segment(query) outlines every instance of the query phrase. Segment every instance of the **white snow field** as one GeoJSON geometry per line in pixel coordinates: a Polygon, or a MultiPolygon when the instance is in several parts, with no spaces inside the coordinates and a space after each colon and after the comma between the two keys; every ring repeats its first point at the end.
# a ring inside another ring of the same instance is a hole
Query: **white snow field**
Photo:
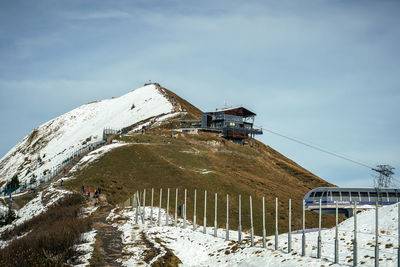
{"type": "MultiPolygon", "coordinates": [[[[150,84],[130,92],[120,97],[106,100],[93,102],[79,107],[40,126],[27,136],[4,156],[0,161],[0,182],[9,180],[17,173],[21,183],[28,182],[33,173],[40,178],[45,170],[49,170],[58,164],[74,151],[80,148],[86,143],[101,141],[104,128],[108,128],[119,129],[133,125],[144,120],[155,119],[155,121],[161,121],[179,114],[181,110],[177,103],[173,105],[164,91],[153,84],[150,84]]],[[[144,125],[150,122],[143,122],[144,125]]]]}
{"type": "MultiPolygon", "coordinates": [[[[316,248],[317,232],[306,232],[306,256],[301,258],[301,234],[292,233],[292,253],[287,253],[287,234],[279,234],[279,250],[274,252],[274,236],[267,237],[267,249],[262,248],[261,237],[255,236],[255,247],[250,247],[250,237],[248,233],[244,235],[244,242],[240,247],[237,243],[238,231],[230,231],[230,241],[225,241],[226,230],[218,228],[218,237],[213,236],[214,231],[213,227],[207,227],[207,234],[203,234],[203,227],[199,226],[194,232],[192,223],[188,222],[186,229],[182,228],[183,222],[180,218],[178,222],[178,227],[173,227],[173,218],[169,216],[169,226],[165,226],[166,222],[166,211],[161,208],[161,226],[157,226],[159,208],[153,208],[153,220],[150,220],[150,207],[145,207],[145,224],[141,224],[141,217],[139,217],[139,225],[135,223],[136,210],[129,207],[118,212],[114,209],[109,218],[122,233],[122,238],[124,246],[124,256],[121,260],[124,266],[137,266],[144,263],[144,256],[147,249],[141,238],[141,232],[162,252],[148,264],[150,265],[165,254],[165,248],[169,248],[182,262],[181,266],[320,266],[353,266],[352,258],[353,218],[348,219],[339,225],[340,232],[339,236],[340,244],[339,254],[340,258],[339,264],[333,264],[335,228],[322,231],[322,259],[316,259],[316,248]]],[[[379,208],[380,219],[379,230],[380,256],[380,266],[397,266],[398,228],[398,204],[379,208]]],[[[375,210],[368,210],[358,214],[358,266],[374,266],[375,220],[375,210]]],[[[202,217],[197,218],[198,223],[202,224],[202,217]]]]}

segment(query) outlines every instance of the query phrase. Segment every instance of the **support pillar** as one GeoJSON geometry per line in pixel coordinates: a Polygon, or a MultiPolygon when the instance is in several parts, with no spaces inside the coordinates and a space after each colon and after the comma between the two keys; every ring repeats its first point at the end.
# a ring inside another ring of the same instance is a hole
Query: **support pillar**
{"type": "Polygon", "coordinates": [[[358,259],[357,250],[357,203],[358,202],[354,201],[354,235],[353,240],[354,238],[353,247],[353,266],[357,266],[358,259]]]}
{"type": "Polygon", "coordinates": [[[262,200],[262,225],[263,223],[262,228],[263,226],[262,235],[263,248],[267,247],[266,246],[266,234],[265,217],[265,197],[263,197],[262,200]]]}
{"type": "Polygon", "coordinates": [[[305,214],[305,204],[306,204],[304,199],[303,198],[302,213],[302,249],[301,256],[305,256],[305,245],[306,241],[305,234],[305,219],[306,221],[305,214]]]}
{"type": "Polygon", "coordinates": [[[334,262],[335,264],[339,264],[339,245],[338,228],[338,203],[339,202],[335,201],[336,209],[336,213],[335,211],[336,217],[334,218],[336,218],[335,235],[334,253],[334,262]]]}
{"type": "MultiPolygon", "coordinates": [[[[398,267],[400,267],[400,202],[398,198],[398,247],[397,251],[398,261],[398,267]]],[[[399,192],[398,193],[399,195],[399,192]]]]}
{"type": "Polygon", "coordinates": [[[226,198],[226,241],[229,241],[229,196],[227,193],[226,198]]]}
{"type": "Polygon", "coordinates": [[[250,214],[251,230],[251,247],[255,246],[254,245],[254,235],[253,220],[252,204],[252,199],[251,195],[249,199],[250,203],[250,214]]]}
{"type": "Polygon", "coordinates": [[[241,223],[241,196],[240,194],[238,199],[239,203],[238,210],[239,214],[238,229],[238,243],[241,244],[242,242],[242,237],[241,232],[242,228],[241,223]]]}
{"type": "Polygon", "coordinates": [[[159,208],[158,219],[158,226],[161,226],[161,214],[162,198],[162,187],[160,190],[159,208]]]}
{"type": "Polygon", "coordinates": [[[276,198],[275,213],[275,250],[278,250],[278,198],[276,198]]]}
{"type": "Polygon", "coordinates": [[[214,222],[214,236],[217,237],[217,193],[215,193],[215,207],[214,222]]]}
{"type": "Polygon", "coordinates": [[[154,188],[152,188],[151,199],[151,205],[150,218],[150,222],[152,225],[153,221],[153,211],[154,201],[153,203],[154,199],[154,188]]]}
{"type": "Polygon", "coordinates": [[[203,226],[203,233],[206,234],[206,219],[207,203],[207,190],[205,190],[204,197],[204,211],[203,226]]]}
{"type": "Polygon", "coordinates": [[[187,189],[185,189],[184,194],[184,200],[183,213],[184,217],[183,228],[186,228],[187,221],[186,220],[186,215],[187,199],[187,189]]]}
{"type": "Polygon", "coordinates": [[[194,192],[194,205],[193,220],[193,230],[195,231],[197,229],[196,220],[196,207],[197,209],[196,205],[197,191],[197,189],[195,189],[194,192]]]}
{"type": "Polygon", "coordinates": [[[143,213],[142,214],[144,220],[145,217],[145,212],[146,198],[146,189],[144,189],[143,194],[143,213]]]}
{"type": "Polygon", "coordinates": [[[322,213],[322,199],[320,199],[319,202],[319,225],[318,232],[317,249],[317,258],[321,259],[321,221],[322,217],[321,219],[322,213]]]}
{"type": "Polygon", "coordinates": [[[178,195],[178,190],[176,187],[176,191],[175,204],[175,208],[174,221],[174,225],[176,228],[177,224],[177,211],[178,195]]]}
{"type": "Polygon", "coordinates": [[[170,192],[170,188],[168,188],[167,191],[167,202],[166,217],[166,226],[170,225],[169,224],[169,204],[170,192]]]}
{"type": "Polygon", "coordinates": [[[291,253],[291,242],[292,244],[291,239],[291,199],[289,199],[289,224],[288,231],[289,229],[288,234],[288,253],[291,253]]]}
{"type": "Polygon", "coordinates": [[[378,215],[378,201],[376,201],[376,208],[375,225],[375,267],[378,267],[379,265],[379,232],[378,215]]]}

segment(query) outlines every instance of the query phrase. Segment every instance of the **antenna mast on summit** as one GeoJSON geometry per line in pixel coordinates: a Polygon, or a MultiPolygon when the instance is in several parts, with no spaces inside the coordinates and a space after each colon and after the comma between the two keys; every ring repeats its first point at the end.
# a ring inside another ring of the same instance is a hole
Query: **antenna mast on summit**
{"type": "Polygon", "coordinates": [[[393,171],[395,168],[389,165],[377,165],[376,168],[373,168],[371,169],[375,171],[379,174],[375,177],[374,181],[376,189],[377,188],[389,188],[392,184],[392,176],[394,173],[393,171]]]}

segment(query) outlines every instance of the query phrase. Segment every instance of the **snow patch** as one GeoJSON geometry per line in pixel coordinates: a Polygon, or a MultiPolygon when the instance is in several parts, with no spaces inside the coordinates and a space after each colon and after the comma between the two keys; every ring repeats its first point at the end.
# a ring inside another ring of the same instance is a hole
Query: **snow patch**
{"type": "MultiPolygon", "coordinates": [[[[213,236],[214,231],[213,227],[206,227],[207,234],[202,233],[203,227],[199,225],[195,231],[191,222],[187,222],[187,227],[183,229],[183,220],[178,218],[178,227],[173,227],[173,218],[168,216],[169,223],[166,227],[166,213],[164,209],[153,208],[152,218],[150,207],[142,207],[138,214],[139,224],[136,224],[136,209],[125,209],[114,213],[109,219],[118,218],[114,224],[122,233],[125,255],[121,262],[125,266],[136,266],[143,261],[147,248],[140,244],[140,235],[144,234],[161,252],[153,262],[159,257],[163,255],[163,246],[169,247],[182,262],[182,266],[300,266],[315,267],[323,265],[328,266],[333,264],[334,228],[322,231],[322,259],[316,259],[316,251],[317,231],[306,231],[306,256],[301,258],[301,232],[292,232],[292,253],[287,253],[287,233],[279,235],[279,251],[273,250],[274,244],[274,236],[267,237],[267,248],[262,248],[262,237],[255,236],[255,246],[250,248],[250,235],[242,232],[244,242],[240,246],[237,242],[238,231],[229,231],[230,241],[225,241],[226,229],[217,229],[217,237],[213,236]],[[144,214],[144,225],[141,221],[141,214],[144,214]],[[157,224],[160,217],[160,226],[157,224]],[[161,240],[161,245],[156,241],[161,240]]],[[[379,229],[380,233],[380,266],[393,266],[397,263],[398,217],[398,204],[390,206],[386,206],[379,209],[380,219],[379,229]]],[[[374,242],[374,215],[374,210],[358,213],[358,263],[367,266],[372,266],[374,262],[374,252],[371,246],[374,242]]],[[[340,264],[334,266],[347,266],[352,265],[352,244],[351,244],[354,221],[350,218],[340,224],[340,264]]]]}
{"type": "Polygon", "coordinates": [[[91,259],[93,252],[94,248],[93,246],[96,240],[97,231],[93,230],[88,232],[81,235],[81,241],[82,243],[74,246],[74,250],[80,253],[82,255],[77,258],[77,262],[79,262],[79,264],[73,266],[83,267],[89,265],[89,260],[91,259]]]}

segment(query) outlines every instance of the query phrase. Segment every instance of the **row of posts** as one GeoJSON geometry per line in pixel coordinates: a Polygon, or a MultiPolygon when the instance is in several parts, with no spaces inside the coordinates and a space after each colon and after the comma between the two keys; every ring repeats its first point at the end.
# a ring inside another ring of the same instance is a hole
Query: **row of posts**
{"type": "MultiPolygon", "coordinates": [[[[357,202],[354,202],[353,211],[354,220],[353,243],[353,266],[357,266],[358,260],[357,229],[357,202]]],[[[139,223],[139,215],[141,218],[142,224],[144,224],[146,197],[146,189],[143,190],[143,208],[141,211],[139,192],[135,193],[136,207],[136,217],[135,222],[139,223]]],[[[334,263],[339,265],[339,246],[338,223],[338,202],[335,202],[335,208],[336,220],[334,244],[334,263]]],[[[378,202],[376,202],[375,213],[375,266],[379,266],[379,240],[378,207],[378,202]]],[[[322,201],[320,198],[319,205],[319,218],[317,244],[317,258],[321,259],[321,249],[322,239],[321,235],[322,207],[322,201]]],[[[305,256],[306,239],[305,234],[305,202],[303,199],[302,206],[302,229],[301,256],[305,256]]],[[[265,199],[263,196],[262,201],[262,246],[266,249],[266,232],[265,209],[265,199]]],[[[238,196],[238,243],[242,244],[242,230],[241,195],[238,196]]],[[[250,213],[250,237],[251,247],[254,247],[254,233],[253,220],[252,197],[249,197],[250,213]]],[[[289,222],[288,241],[288,253],[292,253],[291,216],[291,199],[289,199],[289,205],[288,218],[289,222]]],[[[278,197],[275,200],[275,250],[278,250],[278,197]]],[[[226,233],[225,238],[228,242],[230,238],[229,233],[229,196],[227,193],[226,198],[226,233]]],[[[207,189],[204,192],[204,206],[203,233],[207,234],[207,220],[206,216],[207,208],[207,189]]],[[[398,246],[397,250],[398,260],[397,265],[400,267],[400,202],[398,205],[398,246]]],[[[218,196],[215,192],[214,203],[214,236],[217,237],[217,200],[218,196]]],[[[187,189],[184,190],[183,219],[183,228],[187,227],[186,209],[187,205],[187,189]]],[[[193,225],[193,230],[197,230],[196,217],[196,207],[197,189],[194,190],[193,225]]],[[[170,190],[168,187],[167,192],[167,203],[165,219],[167,227],[169,224],[169,208],[170,190]]],[[[176,228],[178,219],[177,215],[178,195],[178,189],[176,189],[175,196],[175,202],[174,225],[176,228]]],[[[157,225],[161,226],[162,190],[160,188],[160,197],[158,211],[158,216],[157,225]]],[[[154,192],[154,188],[151,189],[151,198],[150,221],[153,222],[154,192]]]]}

